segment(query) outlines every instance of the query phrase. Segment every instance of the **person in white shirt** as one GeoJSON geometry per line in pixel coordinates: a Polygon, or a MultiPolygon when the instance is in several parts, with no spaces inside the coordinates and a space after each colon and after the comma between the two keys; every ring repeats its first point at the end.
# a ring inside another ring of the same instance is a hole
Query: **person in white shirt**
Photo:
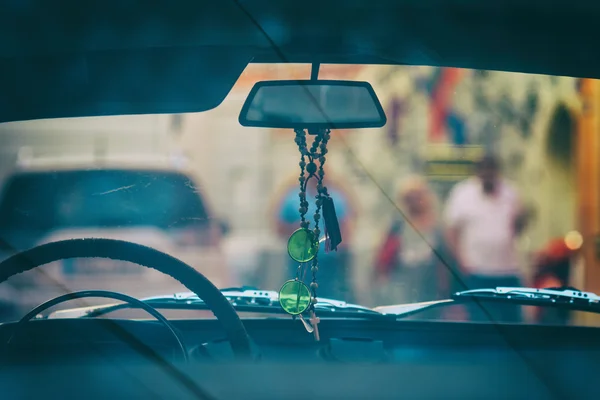
{"type": "MultiPolygon", "coordinates": [[[[477,175],[458,183],[452,190],[448,199],[445,212],[448,245],[457,262],[464,283],[468,289],[521,286],[521,278],[515,244],[515,240],[524,227],[525,215],[516,189],[500,175],[500,167],[498,159],[492,155],[487,155],[477,164],[477,175]]],[[[471,320],[477,320],[491,316],[495,320],[517,322],[522,319],[520,308],[512,305],[500,305],[492,307],[488,303],[484,306],[488,316],[480,305],[472,304],[467,308],[471,320]]]]}

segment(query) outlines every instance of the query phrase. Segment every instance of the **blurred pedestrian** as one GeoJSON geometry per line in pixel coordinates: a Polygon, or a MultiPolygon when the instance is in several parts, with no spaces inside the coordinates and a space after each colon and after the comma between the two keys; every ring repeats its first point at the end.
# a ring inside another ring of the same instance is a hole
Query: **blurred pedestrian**
{"type": "Polygon", "coordinates": [[[393,222],[386,235],[378,253],[374,273],[374,288],[378,298],[374,301],[379,305],[388,304],[398,304],[428,301],[447,296],[447,270],[442,260],[446,254],[443,235],[438,218],[436,197],[422,177],[410,177],[404,181],[400,188],[399,199],[401,209],[407,218],[398,218],[393,222]]]}
{"type": "MultiPolygon", "coordinates": [[[[448,199],[445,212],[448,244],[457,262],[465,284],[469,289],[522,286],[516,247],[516,238],[525,226],[525,214],[517,190],[501,176],[499,159],[489,153],[477,163],[476,175],[458,183],[452,190],[448,199]]],[[[517,322],[522,320],[521,308],[513,305],[497,305],[486,304],[487,315],[482,307],[474,303],[467,307],[471,320],[484,320],[491,313],[494,320],[517,322]]]]}

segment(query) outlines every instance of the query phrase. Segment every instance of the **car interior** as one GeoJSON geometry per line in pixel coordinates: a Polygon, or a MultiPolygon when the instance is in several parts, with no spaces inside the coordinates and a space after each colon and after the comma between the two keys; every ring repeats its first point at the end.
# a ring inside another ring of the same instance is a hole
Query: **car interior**
{"type": "MultiPolygon", "coordinates": [[[[382,127],[388,118],[369,84],[317,79],[320,64],[428,65],[600,79],[600,54],[595,51],[593,30],[600,17],[600,5],[590,1],[565,1],[379,0],[276,2],[263,0],[191,1],[37,1],[5,2],[0,18],[0,122],[73,117],[143,114],[200,113],[218,107],[249,64],[299,63],[312,65],[312,74],[303,81],[286,81],[297,93],[289,92],[284,85],[264,81],[253,88],[238,118],[242,126],[288,129],[291,142],[294,131],[318,129],[356,105],[352,118],[334,128],[355,129],[382,127]],[[332,105],[351,97],[365,99],[323,112],[310,100],[325,86],[332,105]],[[65,70],[74,76],[65,83],[65,70]],[[311,98],[301,99],[305,89],[311,98]]],[[[595,398],[595,377],[600,370],[600,342],[599,327],[430,321],[377,313],[316,306],[311,315],[286,310],[291,316],[272,315],[251,316],[261,298],[271,302],[271,293],[256,293],[251,303],[242,303],[242,295],[225,295],[205,276],[173,254],[129,241],[99,237],[63,239],[26,248],[0,262],[0,284],[17,275],[68,258],[102,258],[131,262],[169,276],[202,301],[201,306],[214,314],[215,318],[165,318],[163,310],[178,308],[179,301],[148,303],[123,293],[88,288],[51,299],[13,321],[0,324],[0,382],[1,398],[181,398],[222,399],[495,398],[595,398]],[[37,318],[48,309],[64,301],[98,296],[108,303],[123,302],[140,311],[135,318],[118,318],[110,313],[94,318],[37,318]]],[[[138,218],[159,218],[158,212],[150,211],[138,218]]],[[[298,308],[299,296],[289,306],[298,308]]],[[[90,212],[80,218],[95,218],[90,212]]]]}

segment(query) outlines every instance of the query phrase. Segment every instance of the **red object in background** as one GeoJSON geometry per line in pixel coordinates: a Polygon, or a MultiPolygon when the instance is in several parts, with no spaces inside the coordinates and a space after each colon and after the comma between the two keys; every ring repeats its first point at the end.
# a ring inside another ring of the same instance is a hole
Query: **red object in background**
{"type": "Polygon", "coordinates": [[[399,235],[391,234],[386,239],[383,246],[378,255],[376,264],[375,265],[375,270],[376,274],[382,277],[388,277],[391,273],[395,265],[394,263],[398,254],[400,250],[401,245],[401,241],[399,235]]]}
{"type": "MultiPolygon", "coordinates": [[[[540,289],[569,287],[571,268],[571,257],[576,251],[569,248],[562,237],[550,241],[537,255],[535,263],[535,273],[533,283],[534,287],[540,289]]],[[[538,323],[542,323],[546,321],[553,322],[568,323],[569,316],[568,312],[544,308],[536,307],[532,309],[534,320],[538,323]]]]}
{"type": "Polygon", "coordinates": [[[538,285],[536,285],[536,288],[554,288],[563,286],[563,284],[556,276],[552,275],[548,275],[541,277],[538,281],[538,285]]]}
{"type": "Polygon", "coordinates": [[[460,82],[462,76],[463,70],[456,68],[442,68],[440,76],[434,87],[431,95],[430,112],[430,140],[437,141],[443,139],[444,127],[450,111],[453,96],[456,85],[460,82]]]}
{"type": "Polygon", "coordinates": [[[570,259],[574,251],[568,248],[563,238],[558,238],[552,240],[537,254],[535,264],[534,286],[537,288],[543,288],[564,286],[568,285],[568,271],[564,271],[569,267],[570,259]],[[552,286],[547,286],[550,282],[552,282],[552,286]]]}
{"type": "Polygon", "coordinates": [[[560,238],[551,241],[545,249],[544,252],[547,257],[552,260],[557,260],[567,258],[571,256],[572,250],[568,248],[566,244],[564,239],[560,238]]]}

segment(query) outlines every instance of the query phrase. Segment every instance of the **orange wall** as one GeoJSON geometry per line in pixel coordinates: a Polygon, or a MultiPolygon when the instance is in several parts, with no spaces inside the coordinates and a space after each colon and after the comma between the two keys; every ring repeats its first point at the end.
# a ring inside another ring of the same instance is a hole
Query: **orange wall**
{"type": "MultiPolygon", "coordinates": [[[[310,79],[311,66],[307,64],[291,64],[287,65],[277,64],[249,64],[236,83],[233,90],[240,89],[248,89],[257,82],[263,80],[290,79],[310,79]]],[[[359,73],[365,66],[359,65],[341,65],[329,64],[320,66],[319,79],[355,79],[359,73]]]]}
{"type": "MultiPolygon", "coordinates": [[[[585,265],[583,290],[600,294],[600,265],[597,258],[595,240],[600,230],[600,136],[600,80],[584,79],[582,83],[581,92],[583,103],[583,112],[579,121],[579,128],[577,134],[576,150],[578,195],[579,228],[584,238],[582,250],[585,265]]],[[[588,313],[580,315],[580,323],[597,325],[600,321],[600,316],[588,313]]]]}

